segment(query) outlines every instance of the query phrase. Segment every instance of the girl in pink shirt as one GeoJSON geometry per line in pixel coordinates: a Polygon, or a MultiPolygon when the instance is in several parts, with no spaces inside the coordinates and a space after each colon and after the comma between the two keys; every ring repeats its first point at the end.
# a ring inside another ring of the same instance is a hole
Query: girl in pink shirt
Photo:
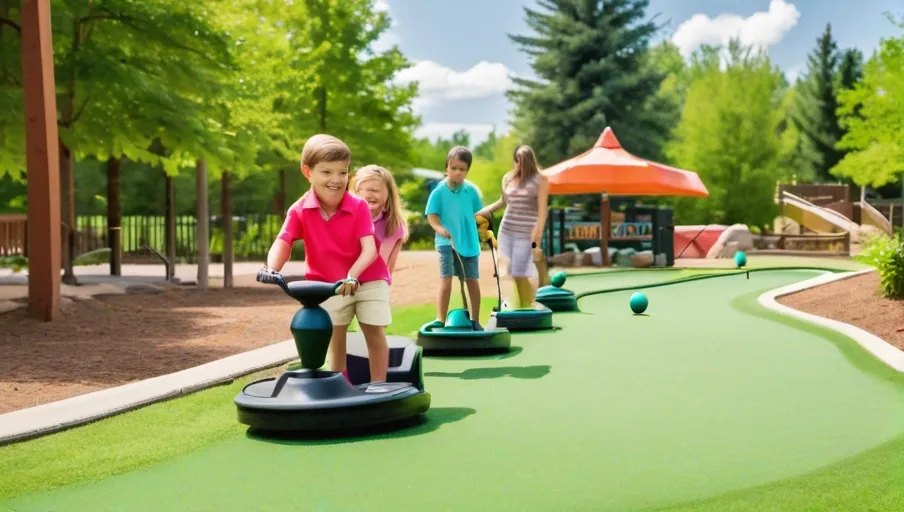
{"type": "Polygon", "coordinates": [[[397,261],[398,255],[403,244],[407,241],[408,235],[407,224],[404,217],[398,188],[391,173],[384,168],[376,165],[368,165],[357,170],[355,174],[354,189],[356,194],[367,202],[373,220],[379,255],[386,264],[391,276],[397,261]]]}

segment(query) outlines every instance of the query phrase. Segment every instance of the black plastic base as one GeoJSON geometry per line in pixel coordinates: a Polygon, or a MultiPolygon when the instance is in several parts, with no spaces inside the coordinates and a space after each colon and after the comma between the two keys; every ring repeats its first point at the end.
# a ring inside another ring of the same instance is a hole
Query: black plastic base
{"type": "Polygon", "coordinates": [[[404,425],[406,421],[412,420],[426,412],[430,408],[431,396],[427,393],[419,393],[400,400],[357,406],[353,408],[329,409],[322,409],[306,411],[283,411],[260,409],[238,408],[238,421],[261,433],[271,432],[278,433],[334,433],[338,434],[348,431],[357,431],[380,426],[404,425]]]}
{"type": "Polygon", "coordinates": [[[497,327],[506,329],[513,332],[518,332],[548,330],[553,328],[553,311],[550,309],[535,310],[531,309],[520,309],[518,310],[505,310],[494,313],[497,327]]]}
{"type": "Polygon", "coordinates": [[[578,310],[577,299],[573,296],[569,297],[553,297],[542,299],[538,298],[537,300],[552,311],[555,312],[569,312],[578,310]]]}
{"type": "Polygon", "coordinates": [[[382,383],[353,386],[339,373],[305,370],[294,372],[287,372],[278,378],[264,379],[248,384],[235,399],[239,422],[259,431],[304,433],[331,432],[374,427],[380,425],[399,423],[418,416],[427,411],[430,405],[430,395],[406,383],[382,383]]]}
{"type": "Polygon", "coordinates": [[[502,353],[508,352],[511,346],[511,333],[505,329],[494,329],[482,331],[459,329],[436,328],[429,331],[422,327],[419,331],[417,344],[423,348],[424,354],[429,356],[442,355],[478,355],[502,353]]]}
{"type": "MultiPolygon", "coordinates": [[[[410,340],[390,335],[387,340],[389,345],[389,366],[387,374],[387,382],[409,383],[419,390],[424,390],[423,365],[423,349],[410,340]]],[[[363,336],[348,336],[346,352],[346,367],[349,380],[355,385],[367,383],[371,381],[367,347],[363,336]]]]}

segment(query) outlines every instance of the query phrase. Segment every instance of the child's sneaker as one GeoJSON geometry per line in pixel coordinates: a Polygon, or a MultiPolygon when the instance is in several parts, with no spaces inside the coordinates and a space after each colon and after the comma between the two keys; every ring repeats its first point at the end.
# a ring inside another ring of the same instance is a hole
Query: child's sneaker
{"type": "Polygon", "coordinates": [[[476,331],[483,331],[484,329],[479,323],[479,322],[475,320],[476,321],[472,321],[472,328],[476,331]]]}
{"type": "Polygon", "coordinates": [[[427,328],[435,329],[436,328],[441,328],[445,325],[443,321],[438,319],[434,320],[434,321],[427,325],[427,328]]]}

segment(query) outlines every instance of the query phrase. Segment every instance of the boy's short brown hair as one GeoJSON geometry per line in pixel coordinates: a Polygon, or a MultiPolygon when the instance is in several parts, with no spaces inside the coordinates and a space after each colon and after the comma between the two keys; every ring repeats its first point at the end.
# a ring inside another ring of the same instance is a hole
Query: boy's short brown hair
{"type": "Polygon", "coordinates": [[[316,165],[323,162],[330,162],[343,161],[350,162],[351,155],[350,150],[346,144],[339,139],[333,136],[324,134],[318,134],[309,138],[304,145],[301,155],[301,164],[312,169],[316,165]]]}

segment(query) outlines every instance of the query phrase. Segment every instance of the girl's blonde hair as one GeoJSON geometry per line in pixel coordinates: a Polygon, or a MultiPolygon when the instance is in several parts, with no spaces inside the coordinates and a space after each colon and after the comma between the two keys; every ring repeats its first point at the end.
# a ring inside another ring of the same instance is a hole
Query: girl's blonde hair
{"type": "Polygon", "coordinates": [[[520,145],[515,150],[513,155],[514,167],[511,173],[511,178],[518,176],[520,186],[537,176],[540,172],[540,170],[534,150],[529,145],[520,145]]]}
{"type": "Polygon", "coordinates": [[[358,185],[369,180],[376,179],[381,180],[388,190],[387,199],[384,212],[387,218],[384,236],[388,237],[394,235],[397,229],[402,229],[403,233],[402,242],[407,241],[408,234],[407,223],[402,210],[402,206],[399,191],[392,174],[386,169],[380,166],[371,164],[357,169],[354,175],[354,189],[357,194],[358,185]]]}

